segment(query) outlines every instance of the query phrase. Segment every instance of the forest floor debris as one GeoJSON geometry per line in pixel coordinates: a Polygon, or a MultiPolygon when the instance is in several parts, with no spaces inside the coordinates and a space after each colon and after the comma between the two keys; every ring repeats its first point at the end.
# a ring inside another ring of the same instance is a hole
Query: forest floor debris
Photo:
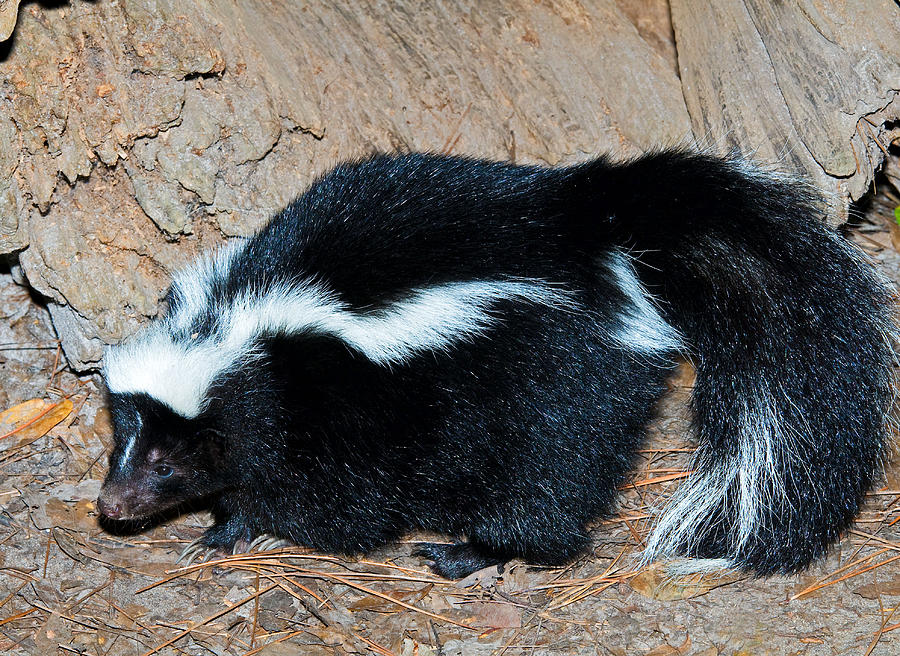
{"type": "MultiPolygon", "coordinates": [[[[873,491],[859,520],[827,558],[799,576],[753,579],[731,573],[673,578],[656,565],[641,569],[634,560],[648,531],[652,510],[687,476],[690,451],[686,404],[693,376],[686,365],[672,381],[634,475],[623,489],[619,513],[596,523],[593,550],[564,568],[533,568],[514,561],[501,573],[492,567],[458,582],[442,580],[409,555],[420,535],[355,560],[291,548],[231,556],[179,568],[174,562],[182,549],[201,534],[210,518],[201,512],[181,516],[130,535],[112,535],[98,526],[95,505],[111,440],[109,419],[97,381],[59,370],[60,354],[46,310],[6,274],[0,287],[0,372],[5,378],[0,397],[0,648],[6,654],[93,654],[98,656],[172,654],[368,654],[418,656],[550,654],[595,654],[665,656],[684,654],[892,654],[900,648],[900,466],[887,464],[882,487],[873,491]]],[[[900,199],[879,194],[853,238],[894,282],[900,281],[900,255],[892,238],[893,209],[900,199]]]]}

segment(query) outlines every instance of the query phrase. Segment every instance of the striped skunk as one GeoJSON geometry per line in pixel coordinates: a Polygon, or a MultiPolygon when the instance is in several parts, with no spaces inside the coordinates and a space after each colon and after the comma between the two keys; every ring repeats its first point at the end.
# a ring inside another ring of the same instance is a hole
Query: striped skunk
{"type": "Polygon", "coordinates": [[[725,565],[762,575],[794,572],[819,557],[851,522],[878,468],[892,395],[894,326],[890,291],[853,247],[820,221],[826,205],[808,186],[755,168],[741,159],[667,150],[619,164],[604,157],[568,168],[545,168],[424,154],[382,155],[339,166],[317,181],[252,238],[233,242],[174,278],[163,317],[106,355],[104,369],[116,443],[97,507],[111,520],[146,517],[189,500],[203,499],[216,520],[200,541],[204,549],[232,550],[265,533],[328,552],[364,553],[415,529],[452,535],[457,542],[419,546],[435,571],[452,579],[517,556],[534,564],[565,564],[590,544],[586,523],[609,513],[677,357],[687,354],[697,365],[692,410],[699,445],[690,476],[658,515],[644,558],[690,558],[698,569],[725,565]]]}

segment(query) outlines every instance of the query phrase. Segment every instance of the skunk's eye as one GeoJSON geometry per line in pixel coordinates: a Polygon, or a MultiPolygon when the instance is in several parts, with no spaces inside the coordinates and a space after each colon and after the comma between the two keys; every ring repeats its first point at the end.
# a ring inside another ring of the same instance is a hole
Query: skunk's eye
{"type": "Polygon", "coordinates": [[[162,478],[166,478],[172,475],[173,471],[171,467],[167,465],[162,464],[155,467],[154,471],[158,476],[162,478]]]}

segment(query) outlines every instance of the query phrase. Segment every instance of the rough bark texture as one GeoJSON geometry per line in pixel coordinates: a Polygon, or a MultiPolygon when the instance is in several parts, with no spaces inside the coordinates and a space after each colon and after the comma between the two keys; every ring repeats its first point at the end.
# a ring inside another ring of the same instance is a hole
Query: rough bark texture
{"type": "Polygon", "coordinates": [[[171,270],[227,236],[249,234],[312,179],[338,161],[375,150],[428,149],[522,161],[573,162],[605,150],[627,156],[658,145],[692,142],[719,148],[734,147],[805,174],[822,187],[839,193],[838,209],[866,192],[891,140],[900,136],[900,12],[892,0],[803,1],[729,0],[712,3],[672,0],[615,0],[536,2],[529,0],[366,3],[134,0],[23,4],[0,0],[0,45],[0,253],[14,254],[30,284],[46,297],[69,362],[78,370],[97,366],[104,344],[116,342],[156,313],[171,270]]]}

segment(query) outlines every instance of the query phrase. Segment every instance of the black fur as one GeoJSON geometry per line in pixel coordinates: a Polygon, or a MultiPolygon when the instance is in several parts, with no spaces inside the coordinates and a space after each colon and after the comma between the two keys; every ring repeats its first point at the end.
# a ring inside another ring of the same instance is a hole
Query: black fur
{"type": "MultiPolygon", "coordinates": [[[[760,503],[752,534],[741,539],[736,477],[690,532],[668,542],[653,555],[720,558],[759,574],[794,571],[812,562],[850,524],[875,473],[884,440],[891,390],[890,295],[857,253],[821,223],[822,203],[807,187],[750,169],[739,160],[666,150],[623,164],[601,158],[576,167],[552,169],[429,155],[380,156],[340,166],[317,182],[249,241],[227,274],[216,278],[205,309],[178,340],[201,339],[219,332],[221,307],[249,288],[266,291],[281,283],[314,278],[334,292],[356,316],[376,316],[418,289],[463,281],[539,279],[568,290],[577,308],[500,299],[489,308],[496,320],[486,332],[388,364],[374,362],[339,338],[311,331],[261,335],[255,357],[215,379],[200,416],[185,419],[145,393],[110,393],[117,445],[99,506],[112,517],[142,516],[199,496],[208,498],[216,521],[203,541],[223,550],[267,532],[328,552],[364,553],[417,528],[441,532],[467,541],[421,548],[438,572],[454,577],[515,557],[542,564],[564,564],[590,544],[585,523],[609,513],[678,353],[673,347],[647,354],[611,339],[630,300],[606,263],[613,252],[629,251],[641,283],[659,302],[660,315],[681,334],[698,372],[693,408],[700,446],[695,464],[698,472],[718,471],[757,452],[740,445],[748,425],[767,426],[768,399],[778,427],[774,474],[752,488],[760,503]],[[160,462],[172,469],[164,478],[153,472],[160,462]],[[124,463],[123,444],[135,444],[124,463]]],[[[173,289],[168,315],[184,310],[186,299],[173,289]]]]}

